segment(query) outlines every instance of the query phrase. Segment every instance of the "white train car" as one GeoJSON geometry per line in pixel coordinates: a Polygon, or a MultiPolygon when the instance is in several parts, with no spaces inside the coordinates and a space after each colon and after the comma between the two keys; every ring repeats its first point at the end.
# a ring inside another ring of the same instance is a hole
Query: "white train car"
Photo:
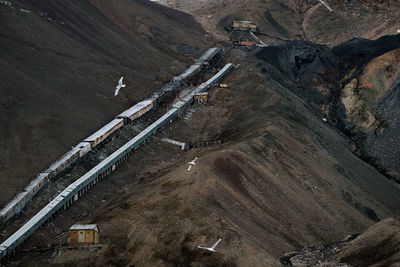
{"type": "Polygon", "coordinates": [[[0,222],[4,223],[17,214],[21,212],[26,205],[40,190],[47,182],[49,179],[53,178],[62,171],[71,165],[75,161],[90,151],[90,143],[82,142],[65,154],[58,160],[52,164],[46,170],[42,172],[25,187],[23,191],[17,194],[0,212],[0,222]]]}
{"type": "Polygon", "coordinates": [[[50,165],[45,171],[49,174],[49,178],[53,178],[69,166],[80,157],[80,149],[79,147],[75,147],[72,149],[55,162],[50,165]]]}
{"type": "Polygon", "coordinates": [[[147,99],[136,104],[130,108],[126,110],[119,115],[118,114],[117,118],[124,119],[125,123],[129,123],[135,119],[140,117],[152,109],[154,104],[153,105],[154,101],[150,99],[147,99]]]}
{"type": "Polygon", "coordinates": [[[124,125],[124,120],[120,118],[118,118],[113,120],[109,123],[84,140],[84,142],[87,142],[91,144],[91,149],[92,149],[102,142],[108,137],[115,131],[120,128],[124,125]]]}
{"type": "Polygon", "coordinates": [[[219,53],[220,49],[221,48],[215,47],[211,47],[213,48],[209,48],[206,52],[204,52],[201,56],[196,62],[205,64],[203,63],[210,61],[215,55],[219,53]]]}
{"type": "Polygon", "coordinates": [[[201,85],[202,89],[198,92],[203,92],[207,91],[210,87],[216,85],[221,78],[228,72],[229,72],[234,65],[232,63],[228,63],[215,75],[207,81],[201,85]]]}
{"type": "Polygon", "coordinates": [[[31,199],[43,186],[47,182],[49,178],[48,179],[49,174],[46,172],[41,172],[35,179],[31,181],[25,189],[14,197],[0,212],[0,222],[3,223],[7,221],[16,214],[20,212],[31,199]]]}
{"type": "Polygon", "coordinates": [[[178,76],[180,79],[185,80],[191,77],[200,71],[202,67],[202,64],[200,63],[195,63],[185,70],[182,74],[178,76]]]}
{"type": "Polygon", "coordinates": [[[86,154],[91,151],[91,147],[90,143],[86,142],[82,142],[80,143],[75,147],[79,148],[79,157],[83,157],[86,154]]]}

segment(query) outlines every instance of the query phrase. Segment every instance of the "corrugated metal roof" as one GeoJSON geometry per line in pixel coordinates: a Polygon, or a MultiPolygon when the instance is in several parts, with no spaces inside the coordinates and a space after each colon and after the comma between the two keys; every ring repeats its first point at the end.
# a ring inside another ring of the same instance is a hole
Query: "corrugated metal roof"
{"type": "Polygon", "coordinates": [[[70,150],[70,151],[65,154],[59,159],[50,165],[48,169],[46,169],[52,171],[56,169],[63,164],[77,153],[79,153],[80,148],[79,147],[75,147],[70,150]]]}
{"type": "Polygon", "coordinates": [[[153,100],[145,100],[136,104],[130,108],[126,110],[116,117],[129,117],[142,109],[147,106],[152,104],[153,100]]]}
{"type": "Polygon", "coordinates": [[[93,134],[84,140],[85,141],[87,142],[94,141],[98,138],[99,138],[109,131],[114,127],[120,123],[120,122],[124,120],[121,119],[114,119],[109,123],[93,134]]]}
{"type": "Polygon", "coordinates": [[[206,61],[210,59],[212,57],[218,52],[219,52],[220,48],[214,47],[209,49],[204,53],[203,53],[201,57],[198,59],[201,61],[206,61]]]}
{"type": "Polygon", "coordinates": [[[76,225],[72,225],[69,229],[70,230],[94,230],[98,231],[98,229],[97,224],[84,224],[86,225],[78,224],[74,224],[76,225]]]}
{"type": "Polygon", "coordinates": [[[198,64],[194,64],[192,65],[183,72],[180,76],[183,80],[184,79],[190,75],[202,66],[198,64]]]}

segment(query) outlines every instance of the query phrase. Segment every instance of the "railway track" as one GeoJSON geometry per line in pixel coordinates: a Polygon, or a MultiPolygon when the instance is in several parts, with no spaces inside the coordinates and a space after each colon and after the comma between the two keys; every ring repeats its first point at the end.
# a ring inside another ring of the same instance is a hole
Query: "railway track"
{"type": "Polygon", "coordinates": [[[216,47],[212,47],[207,50],[190,66],[181,74],[173,78],[172,80],[145,100],[138,103],[116,116],[116,118],[91,135],[69,151],[51,165],[50,167],[38,174],[36,178],[32,180],[24,190],[18,194],[5,206],[0,211],[0,223],[4,223],[21,211],[27,204],[42,188],[46,183],[72,164],[75,161],[82,157],[90,151],[94,149],[99,145],[103,144],[105,140],[117,130],[135,120],[158,106],[160,102],[169,101],[166,97],[187,83],[195,81],[199,73],[209,68],[210,64],[216,63],[221,49],[216,47]]]}
{"type": "Polygon", "coordinates": [[[68,168],[49,181],[30,202],[26,208],[19,214],[10,219],[7,223],[2,225],[0,235],[0,242],[2,242],[6,239],[38,212],[68,186],[86,173],[125,144],[144,129],[156,120],[159,116],[165,112],[165,108],[159,108],[159,109],[152,111],[130,124],[126,125],[120,129],[103,144],[76,161],[68,168]]]}
{"type": "Polygon", "coordinates": [[[172,104],[172,108],[166,112],[163,116],[159,117],[163,110],[159,108],[157,111],[150,113],[131,124],[127,124],[114,135],[109,142],[101,144],[101,149],[97,148],[77,161],[69,168],[57,176],[53,183],[49,183],[32,202],[29,209],[21,216],[15,217],[12,223],[8,223],[6,228],[2,232],[2,240],[8,237],[0,246],[0,258],[2,259],[13,252],[25,240],[60,209],[65,209],[75,201],[86,191],[115,169],[134,149],[136,149],[162,127],[183,112],[193,101],[193,95],[198,92],[203,92],[215,84],[232,68],[233,64],[228,64],[206,82],[200,85],[172,104]],[[54,198],[51,202],[46,205],[48,198],[54,198]],[[26,219],[36,213],[30,220],[26,219]],[[15,234],[9,235],[16,230],[15,234]],[[157,121],[153,121],[158,117],[157,121]]]}

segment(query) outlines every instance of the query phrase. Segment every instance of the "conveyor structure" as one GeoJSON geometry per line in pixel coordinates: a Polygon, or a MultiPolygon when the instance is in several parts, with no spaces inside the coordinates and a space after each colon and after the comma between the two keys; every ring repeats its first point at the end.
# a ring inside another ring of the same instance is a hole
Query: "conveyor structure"
{"type": "Polygon", "coordinates": [[[0,211],[0,223],[5,223],[16,214],[18,214],[43,186],[50,179],[54,177],[67,168],[78,159],[83,156],[110,137],[113,133],[124,125],[130,123],[134,120],[140,117],[155,107],[160,97],[166,92],[175,90],[184,83],[185,80],[189,79],[201,71],[204,65],[208,65],[208,62],[214,58],[219,53],[221,49],[217,47],[212,47],[205,51],[200,58],[196,60],[194,64],[189,67],[180,75],[174,78],[159,90],[143,101],[140,102],[123,112],[110,122],[87,138],[55,162],[47,169],[36,177],[22,192],[18,194],[7,204],[0,211]]]}
{"type": "Polygon", "coordinates": [[[206,82],[197,87],[173,104],[172,108],[156,121],[136,136],[97,165],[84,175],[70,185],[57,196],[48,204],[12,235],[0,245],[0,260],[10,254],[42,225],[52,217],[55,213],[61,209],[65,209],[79,198],[88,190],[102,179],[113,171],[128,157],[131,152],[135,150],[160,129],[168,123],[170,123],[192,103],[194,94],[208,90],[212,86],[216,84],[233,66],[230,62],[216,74],[206,82]]]}

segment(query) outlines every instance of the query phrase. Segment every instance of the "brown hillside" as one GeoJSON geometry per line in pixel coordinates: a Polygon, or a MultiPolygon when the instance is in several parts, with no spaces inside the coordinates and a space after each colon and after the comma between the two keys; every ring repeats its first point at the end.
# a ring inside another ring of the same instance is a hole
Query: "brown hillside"
{"type": "Polygon", "coordinates": [[[139,101],[161,86],[163,82],[181,71],[191,63],[195,55],[200,54],[207,45],[203,39],[204,31],[190,15],[147,1],[132,1],[128,0],[106,1],[97,0],[87,1],[40,1],[20,0],[12,2],[15,9],[0,5],[0,139],[0,186],[8,188],[0,196],[0,206],[10,199],[41,171],[76,144],[112,119],[115,115],[139,101]],[[127,85],[118,97],[112,96],[118,80],[123,75],[127,85]],[[30,13],[20,11],[20,9],[27,9],[30,13]]]}
{"type": "MultiPolygon", "coordinates": [[[[290,82],[285,78],[279,83],[270,76],[262,73],[265,64],[254,59],[245,59],[241,50],[233,50],[230,60],[241,64],[239,69],[231,73],[227,80],[233,87],[227,91],[221,91],[212,105],[196,107],[190,118],[182,119],[158,135],[123,167],[92,191],[87,194],[78,203],[36,234],[27,243],[25,247],[52,242],[49,238],[63,232],[73,223],[82,221],[99,224],[102,230],[102,248],[96,251],[84,250],[77,253],[73,250],[61,250],[60,254],[47,253],[35,258],[28,257],[21,263],[28,263],[32,265],[81,264],[84,258],[84,265],[199,266],[278,266],[280,255],[304,246],[340,240],[349,234],[361,232],[378,220],[399,215],[400,192],[392,183],[353,154],[347,139],[318,116],[313,110],[281,85],[290,82]],[[172,149],[156,140],[165,135],[171,136],[179,140],[223,138],[225,142],[221,148],[197,149],[183,155],[178,149],[172,149]],[[197,249],[197,245],[209,245],[219,238],[223,238],[214,254],[197,249]],[[200,156],[192,170],[188,172],[186,164],[196,156],[200,156]],[[114,200],[100,205],[100,200],[115,195],[114,200]],[[91,203],[96,203],[101,207],[94,209],[91,203]],[[150,161],[145,168],[145,160],[150,161]]],[[[65,235],[61,235],[58,240],[65,240],[65,235]]]]}

